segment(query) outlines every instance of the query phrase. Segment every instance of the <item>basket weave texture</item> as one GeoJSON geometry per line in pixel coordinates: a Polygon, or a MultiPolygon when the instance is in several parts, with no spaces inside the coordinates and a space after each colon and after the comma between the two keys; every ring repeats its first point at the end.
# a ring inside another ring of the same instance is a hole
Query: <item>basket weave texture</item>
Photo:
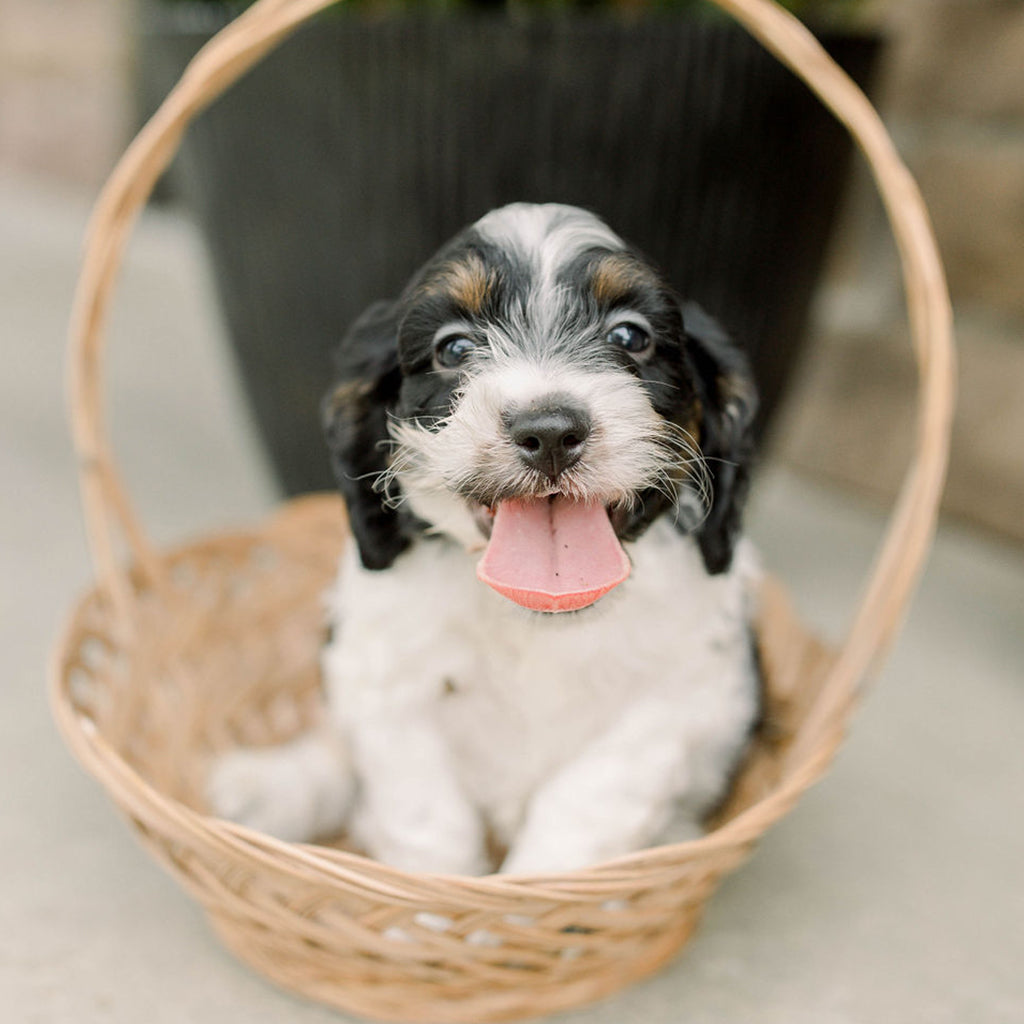
{"type": "Polygon", "coordinates": [[[125,155],[100,198],[91,226],[71,330],[71,410],[87,524],[98,575],[97,587],[78,604],[55,653],[51,683],[53,712],[68,745],[130,820],[143,843],[202,905],[225,944],[260,971],[290,989],[369,1018],[415,1021],[485,1021],[536,1016],[592,1001],[656,970],[686,942],[715,886],[828,767],[860,689],[896,632],[931,541],[946,462],[953,391],[951,319],[943,274],[921,198],[871,106],[801,25],[769,0],[715,0],[804,78],[854,135],[875,175],[899,245],[921,383],[914,459],[852,624],[842,644],[831,652],[807,633],[774,581],[764,587],[758,630],[768,689],[768,722],[712,832],[697,841],[649,849],[590,869],[554,876],[465,878],[410,874],[375,863],[341,847],[286,844],[206,815],[201,785],[212,756],[234,745],[280,743],[312,721],[319,708],[318,655],[324,638],[321,599],[347,535],[340,499],[319,495],[293,501],[260,528],[214,536],[173,551],[156,551],[132,511],[114,462],[101,415],[101,369],[104,331],[121,256],[134,220],[191,119],[300,23],[332,0],[259,0],[205,48],[125,155]]]}

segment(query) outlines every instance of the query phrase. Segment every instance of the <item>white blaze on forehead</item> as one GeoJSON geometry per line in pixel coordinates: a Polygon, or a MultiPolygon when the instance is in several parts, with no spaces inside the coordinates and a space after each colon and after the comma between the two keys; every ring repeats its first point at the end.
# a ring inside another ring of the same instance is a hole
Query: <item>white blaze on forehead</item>
{"type": "Polygon", "coordinates": [[[513,249],[525,257],[545,276],[589,248],[598,247],[619,251],[625,248],[623,241],[594,214],[576,207],[558,204],[535,204],[517,203],[491,211],[474,225],[482,236],[493,242],[513,249]]]}
{"type": "Polygon", "coordinates": [[[626,248],[625,243],[594,214],[576,207],[558,204],[534,204],[518,203],[494,210],[477,222],[475,227],[482,237],[518,255],[532,271],[529,295],[524,296],[530,327],[544,335],[556,323],[563,296],[557,283],[558,271],[589,249],[597,248],[619,252],[626,248]]]}

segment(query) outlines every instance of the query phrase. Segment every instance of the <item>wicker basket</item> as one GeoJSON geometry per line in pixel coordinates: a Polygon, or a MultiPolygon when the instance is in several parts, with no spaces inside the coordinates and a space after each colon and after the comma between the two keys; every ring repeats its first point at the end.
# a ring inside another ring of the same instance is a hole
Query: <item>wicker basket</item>
{"type": "Polygon", "coordinates": [[[945,468],[953,389],[951,320],[943,275],[920,196],[872,108],[799,23],[768,0],[715,0],[801,76],[851,131],[874,171],[900,247],[921,384],[914,459],[849,633],[835,652],[816,642],[794,618],[778,585],[766,586],[759,629],[769,689],[770,729],[753,752],[715,829],[698,841],[654,848],[585,870],[556,876],[467,878],[416,875],[385,867],[343,849],[283,843],[205,815],[201,783],[211,756],[232,745],[277,742],[297,732],[317,712],[321,598],[346,537],[342,507],[335,497],[300,498],[259,529],[218,536],[169,552],[155,551],[132,512],[115,467],[100,413],[102,341],[117,269],[133,222],[191,118],[290,32],[332,0],[261,0],[207,45],[127,152],[101,196],[90,230],[71,334],[71,404],[87,525],[99,579],[74,612],[54,658],[51,701],[63,736],[84,766],[102,782],[150,850],[203,905],[220,937],[239,956],[287,988],[364,1016],[407,1021],[485,1021],[534,1016],[592,1001],[652,972],[672,956],[692,932],[708,894],[828,766],[859,690],[896,632],[930,542],[945,468]]]}

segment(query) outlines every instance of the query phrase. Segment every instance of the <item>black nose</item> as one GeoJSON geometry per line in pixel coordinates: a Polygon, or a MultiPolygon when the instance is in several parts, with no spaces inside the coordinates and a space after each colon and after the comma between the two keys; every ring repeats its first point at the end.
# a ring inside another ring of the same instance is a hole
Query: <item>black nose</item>
{"type": "Polygon", "coordinates": [[[575,464],[580,458],[591,429],[589,417],[580,409],[562,404],[547,404],[517,410],[506,416],[505,422],[509,435],[516,446],[523,462],[554,480],[558,475],[575,464]]]}

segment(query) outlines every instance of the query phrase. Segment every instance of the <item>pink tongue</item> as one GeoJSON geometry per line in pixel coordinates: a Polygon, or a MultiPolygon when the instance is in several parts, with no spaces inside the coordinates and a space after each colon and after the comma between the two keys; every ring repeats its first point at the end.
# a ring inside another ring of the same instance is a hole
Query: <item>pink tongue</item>
{"type": "Polygon", "coordinates": [[[554,498],[506,500],[497,506],[490,542],[477,567],[477,575],[484,582],[513,601],[532,610],[554,612],[577,610],[593,603],[628,577],[631,566],[614,532],[605,508],[600,503],[581,503],[558,496],[554,498]]]}

